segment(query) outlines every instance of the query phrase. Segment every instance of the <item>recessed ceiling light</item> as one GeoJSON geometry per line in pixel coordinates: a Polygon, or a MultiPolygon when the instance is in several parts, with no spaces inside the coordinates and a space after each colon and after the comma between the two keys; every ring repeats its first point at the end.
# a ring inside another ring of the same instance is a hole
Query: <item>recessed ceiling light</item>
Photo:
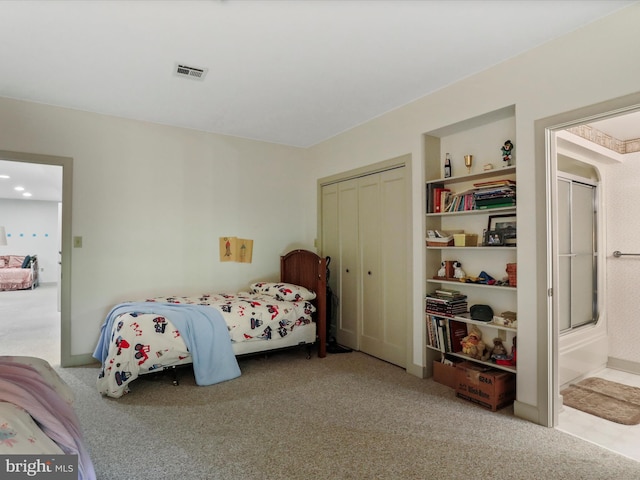
{"type": "Polygon", "coordinates": [[[28,192],[24,192],[22,195],[26,197],[31,197],[32,195],[32,194],[28,192]]]}
{"type": "Polygon", "coordinates": [[[19,191],[24,191],[25,189],[25,188],[21,186],[18,186],[14,188],[14,190],[19,191]]]}

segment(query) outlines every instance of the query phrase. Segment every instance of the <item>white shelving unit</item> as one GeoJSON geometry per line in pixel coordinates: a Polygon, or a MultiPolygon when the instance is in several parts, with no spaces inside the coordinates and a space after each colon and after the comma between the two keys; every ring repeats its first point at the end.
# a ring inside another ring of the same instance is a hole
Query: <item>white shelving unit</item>
{"type": "MultiPolygon", "coordinates": [[[[503,109],[425,134],[425,165],[426,179],[425,192],[431,192],[435,186],[447,188],[453,193],[461,193],[474,188],[472,184],[504,179],[516,180],[516,166],[501,166],[501,145],[508,139],[515,143],[515,112],[511,106],[503,109]],[[442,168],[446,152],[451,154],[454,176],[442,179],[442,168]],[[474,156],[474,169],[470,174],[456,175],[457,172],[467,171],[462,159],[467,153],[474,156]],[[494,168],[485,171],[484,166],[490,160],[494,168]]],[[[427,274],[425,296],[439,288],[455,289],[467,296],[468,307],[477,304],[489,305],[497,316],[506,311],[517,312],[517,287],[464,282],[435,277],[442,261],[451,260],[459,261],[467,276],[476,277],[483,272],[500,281],[507,278],[506,265],[517,261],[517,246],[426,246],[426,270],[427,274]]],[[[481,245],[484,230],[488,228],[490,216],[515,216],[518,209],[514,207],[432,213],[426,210],[426,230],[457,231],[478,235],[478,241],[481,245]]],[[[488,322],[473,321],[468,314],[449,317],[426,312],[425,321],[432,315],[477,326],[482,333],[484,342],[492,347],[494,338],[500,338],[509,353],[518,329],[488,322]]],[[[465,355],[434,348],[426,335],[426,368],[430,372],[432,362],[446,356],[457,357],[510,372],[516,373],[517,368],[471,358],[465,355]]]]}

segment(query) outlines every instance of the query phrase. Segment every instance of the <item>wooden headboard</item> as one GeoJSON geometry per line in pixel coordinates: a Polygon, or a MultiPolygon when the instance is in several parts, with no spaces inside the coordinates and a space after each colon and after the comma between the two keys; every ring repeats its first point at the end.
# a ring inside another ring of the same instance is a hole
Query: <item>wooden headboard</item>
{"type": "Polygon", "coordinates": [[[309,289],[316,293],[316,299],[312,302],[316,307],[316,323],[318,343],[318,356],[322,358],[326,356],[326,287],[326,260],[314,253],[310,251],[298,249],[281,256],[281,276],[280,281],[299,285],[309,289]]]}

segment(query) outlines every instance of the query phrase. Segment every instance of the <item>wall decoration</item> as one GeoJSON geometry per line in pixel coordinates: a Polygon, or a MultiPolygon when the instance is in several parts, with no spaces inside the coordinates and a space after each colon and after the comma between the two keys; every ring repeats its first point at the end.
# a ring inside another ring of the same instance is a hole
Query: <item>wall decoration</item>
{"type": "Polygon", "coordinates": [[[219,241],[220,261],[224,262],[252,263],[253,240],[249,239],[240,239],[236,237],[220,237],[219,241]]]}

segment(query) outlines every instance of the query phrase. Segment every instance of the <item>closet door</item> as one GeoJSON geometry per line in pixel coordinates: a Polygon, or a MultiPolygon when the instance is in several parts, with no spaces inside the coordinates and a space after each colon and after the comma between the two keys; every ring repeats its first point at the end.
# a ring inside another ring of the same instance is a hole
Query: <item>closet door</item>
{"type": "Polygon", "coordinates": [[[361,178],[359,185],[359,223],[361,268],[362,281],[360,350],[400,366],[406,367],[407,343],[407,296],[406,285],[407,267],[406,263],[407,233],[406,192],[404,174],[406,168],[400,168],[361,178]]]}
{"type": "Polygon", "coordinates": [[[360,250],[362,282],[360,349],[366,353],[384,359],[384,329],[381,305],[382,273],[380,267],[380,240],[381,222],[380,173],[359,178],[359,213],[358,222],[360,237],[360,250]]]}
{"type": "Polygon", "coordinates": [[[360,270],[358,248],[359,233],[358,228],[358,210],[359,206],[358,191],[358,179],[342,181],[338,185],[338,205],[339,211],[338,220],[339,264],[338,316],[337,321],[337,340],[339,344],[358,350],[360,349],[358,332],[359,316],[359,283],[360,270]]]}
{"type": "Polygon", "coordinates": [[[340,269],[338,217],[339,213],[338,201],[338,184],[331,184],[322,187],[321,232],[321,242],[323,255],[332,257],[328,268],[330,272],[328,286],[334,294],[330,304],[327,305],[327,324],[328,332],[327,339],[336,338],[336,319],[338,315],[338,309],[337,294],[339,290],[339,277],[340,269]]]}
{"type": "Polygon", "coordinates": [[[407,197],[405,178],[405,167],[381,173],[380,190],[380,211],[381,219],[380,242],[380,264],[382,285],[381,290],[381,304],[383,332],[382,339],[384,354],[382,358],[389,362],[402,367],[406,367],[407,357],[407,337],[409,318],[407,283],[408,228],[407,197]]]}

